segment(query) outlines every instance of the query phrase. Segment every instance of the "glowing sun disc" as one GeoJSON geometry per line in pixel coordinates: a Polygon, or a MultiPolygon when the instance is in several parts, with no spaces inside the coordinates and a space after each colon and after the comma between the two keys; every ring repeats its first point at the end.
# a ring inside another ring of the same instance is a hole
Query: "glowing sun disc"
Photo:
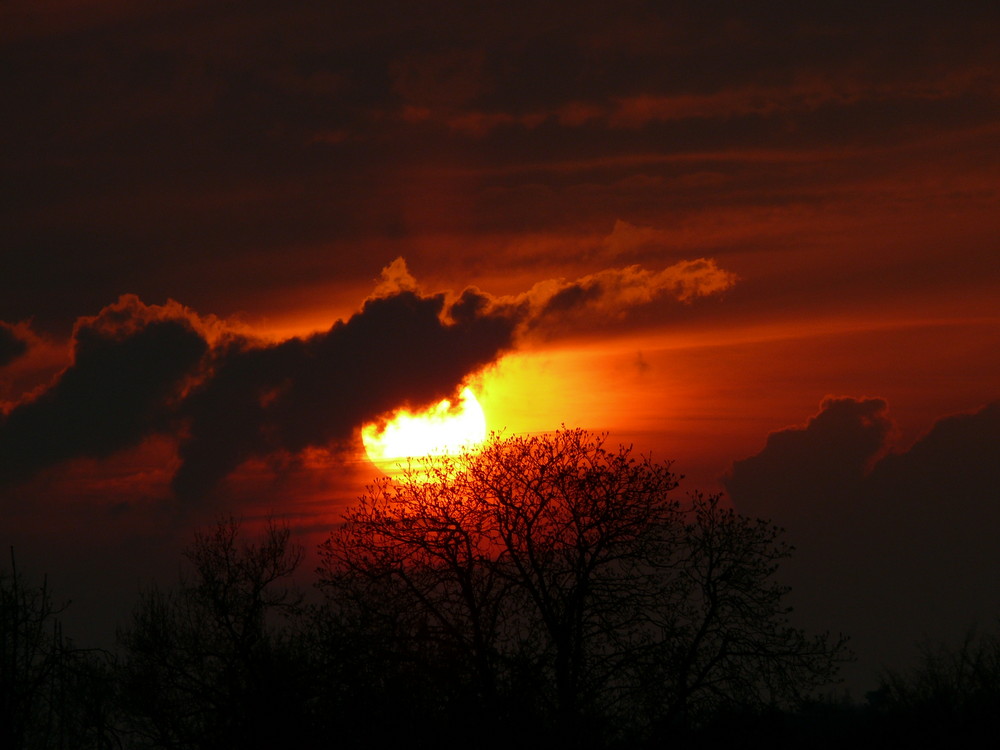
{"type": "Polygon", "coordinates": [[[389,469],[407,461],[435,455],[454,455],[483,442],[486,437],[486,420],[482,408],[471,389],[465,388],[460,395],[457,407],[453,409],[450,400],[444,400],[424,411],[416,414],[404,409],[397,412],[388,420],[383,431],[379,432],[378,425],[372,423],[362,427],[362,439],[366,453],[371,461],[384,470],[389,469]]]}

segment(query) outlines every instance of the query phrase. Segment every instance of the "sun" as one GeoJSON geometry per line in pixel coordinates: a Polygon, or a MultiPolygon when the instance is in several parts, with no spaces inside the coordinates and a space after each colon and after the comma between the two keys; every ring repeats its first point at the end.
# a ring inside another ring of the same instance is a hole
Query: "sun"
{"type": "Polygon", "coordinates": [[[460,395],[458,403],[454,408],[450,400],[444,400],[424,411],[415,414],[405,409],[398,410],[389,418],[381,432],[377,424],[371,423],[362,427],[362,440],[369,459],[382,470],[391,473],[405,462],[435,455],[453,455],[482,443],[486,437],[486,420],[481,406],[470,388],[465,388],[460,395]]]}

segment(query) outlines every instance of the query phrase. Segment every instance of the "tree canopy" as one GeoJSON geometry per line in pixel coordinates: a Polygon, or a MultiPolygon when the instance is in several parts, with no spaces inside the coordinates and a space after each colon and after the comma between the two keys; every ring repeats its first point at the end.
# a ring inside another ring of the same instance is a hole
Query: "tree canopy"
{"type": "Polygon", "coordinates": [[[209,532],[198,532],[184,553],[193,569],[193,576],[183,576],[173,592],[154,587],[142,593],[129,626],[118,633],[123,656],[117,675],[122,689],[123,729],[137,746],[189,748],[242,748],[252,744],[279,745],[306,728],[308,721],[303,681],[310,678],[296,633],[288,624],[299,613],[300,596],[289,581],[302,558],[302,550],[291,542],[288,528],[269,523],[260,538],[249,542],[240,538],[240,524],[233,519],[222,520],[209,532]]]}
{"type": "Polygon", "coordinates": [[[381,634],[399,663],[420,664],[424,674],[440,674],[435,690],[504,724],[513,711],[561,733],[627,733],[649,737],[683,728],[718,709],[782,704],[832,680],[845,653],[843,640],[808,636],[788,623],[787,590],[774,579],[780,561],[790,554],[776,527],[764,521],[748,519],[723,506],[719,496],[676,497],[678,481],[669,464],[634,455],[629,447],[607,448],[603,437],[576,428],[547,435],[494,437],[482,449],[439,459],[374,483],[321,548],[320,584],[337,616],[381,634]]]}

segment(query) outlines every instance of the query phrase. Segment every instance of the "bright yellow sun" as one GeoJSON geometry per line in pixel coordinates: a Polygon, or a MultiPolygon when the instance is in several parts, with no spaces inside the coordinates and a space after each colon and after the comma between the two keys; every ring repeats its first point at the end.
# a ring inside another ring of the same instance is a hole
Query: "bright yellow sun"
{"type": "Polygon", "coordinates": [[[450,400],[444,400],[425,411],[416,414],[404,409],[397,411],[388,420],[380,433],[377,424],[372,423],[362,427],[362,440],[369,459],[383,471],[390,472],[409,461],[435,455],[453,455],[483,442],[486,437],[486,422],[483,410],[471,389],[465,388],[460,395],[458,406],[453,408],[450,400]]]}

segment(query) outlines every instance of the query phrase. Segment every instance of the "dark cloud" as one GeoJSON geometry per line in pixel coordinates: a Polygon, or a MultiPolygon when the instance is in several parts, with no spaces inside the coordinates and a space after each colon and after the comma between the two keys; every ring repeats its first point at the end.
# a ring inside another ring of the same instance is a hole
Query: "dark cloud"
{"type": "Polygon", "coordinates": [[[420,409],[453,394],[465,378],[490,364],[514,345],[515,319],[468,306],[469,295],[447,323],[444,295],[423,296],[410,290],[368,300],[360,311],[345,322],[338,322],[327,332],[263,347],[234,343],[215,355],[212,377],[186,401],[182,413],[191,420],[188,435],[180,447],[181,466],[173,481],[174,490],[183,497],[199,497],[247,458],[283,452],[296,453],[310,446],[342,445],[355,436],[357,428],[402,405],[420,409]]]}
{"type": "Polygon", "coordinates": [[[367,300],[360,312],[323,333],[268,345],[228,331],[219,322],[201,318],[175,303],[162,307],[146,305],[128,295],[93,318],[81,319],[75,328],[73,361],[48,388],[16,405],[0,424],[0,484],[26,479],[44,468],[75,457],[103,457],[135,445],[156,432],[177,435],[181,462],[172,484],[178,496],[198,498],[249,458],[286,454],[293,456],[310,447],[336,447],[350,441],[359,426],[403,405],[420,409],[452,394],[467,377],[491,363],[513,346],[517,318],[471,303],[471,292],[462,296],[449,317],[444,294],[428,295],[399,290],[367,300]]]}
{"type": "Polygon", "coordinates": [[[546,302],[541,312],[544,315],[556,314],[584,306],[589,302],[598,300],[604,292],[599,280],[587,285],[576,283],[566,286],[554,293],[546,302]]]}
{"type": "Polygon", "coordinates": [[[837,398],[824,400],[820,412],[804,426],[772,433],[761,453],[735,463],[725,483],[735,505],[744,513],[768,517],[787,528],[789,539],[798,549],[783,570],[800,616],[816,626],[841,629],[853,635],[863,665],[901,664],[914,655],[913,645],[925,636],[954,638],[962,627],[988,623],[1000,614],[1000,598],[992,572],[1000,568],[1000,551],[994,534],[1000,525],[1000,401],[972,413],[943,418],[907,451],[888,452],[894,431],[885,400],[837,398]]]}
{"type": "Polygon", "coordinates": [[[356,437],[357,428],[403,405],[418,410],[453,394],[468,377],[490,365],[539,330],[578,330],[599,315],[626,316],[630,309],[664,296],[683,300],[717,291],[733,283],[733,277],[709,261],[684,262],[655,274],[636,267],[612,269],[572,282],[561,280],[541,283],[522,295],[499,298],[469,287],[456,297],[422,293],[401,257],[385,268],[375,292],[356,315],[324,332],[266,347],[236,340],[214,354],[211,375],[182,406],[189,425],[179,450],[182,463],[173,481],[174,492],[183,497],[199,497],[247,459],[285,453],[294,455],[310,447],[343,446],[356,437]]]}
{"type": "Polygon", "coordinates": [[[0,322],[0,367],[5,366],[27,352],[28,347],[27,342],[20,338],[12,327],[4,323],[0,322]]]}
{"type": "Polygon", "coordinates": [[[729,287],[734,278],[710,261],[683,261],[657,273],[634,267],[606,270],[574,281],[552,280],[514,297],[495,297],[470,287],[458,295],[424,293],[400,257],[384,269],[379,284],[359,312],[322,333],[271,343],[256,340],[211,317],[201,317],[175,302],[151,307],[129,294],[94,317],[81,319],[75,329],[73,362],[49,388],[15,406],[0,426],[0,481],[8,483],[26,478],[51,465],[79,456],[107,456],[159,432],[177,437],[180,463],[171,483],[176,496],[189,500],[201,498],[247,460],[294,458],[310,448],[338,449],[350,445],[361,426],[403,406],[418,410],[453,395],[465,381],[540,331],[585,330],[592,320],[605,316],[627,317],[630,311],[661,298],[685,301],[729,287]]]}
{"type": "Polygon", "coordinates": [[[860,399],[828,397],[822,401],[819,413],[803,427],[794,427],[772,433],[768,436],[765,448],[758,454],[735,462],[725,482],[728,491],[743,511],[761,517],[778,517],[784,524],[811,525],[814,519],[825,519],[826,514],[842,512],[843,508],[830,507],[849,499],[852,503],[873,461],[884,449],[894,426],[887,414],[888,404],[881,398],[860,399]]]}
{"type": "Polygon", "coordinates": [[[74,361],[47,390],[16,405],[0,423],[0,485],[21,480],[48,466],[77,456],[102,457],[139,443],[145,436],[168,428],[172,400],[178,396],[180,386],[208,349],[207,342],[185,317],[137,317],[132,313],[136,300],[123,298],[122,302],[106,309],[100,317],[81,320],[74,334],[74,361]]]}
{"type": "Polygon", "coordinates": [[[995,402],[972,414],[955,415],[942,419],[908,451],[889,455],[877,463],[865,482],[862,508],[857,511],[858,523],[872,530],[876,541],[883,540],[887,574],[897,580],[895,587],[912,599],[898,604],[902,611],[937,610],[936,618],[947,612],[970,622],[977,616],[1000,616],[1000,591],[988,571],[1000,570],[1000,551],[995,534],[1000,527],[1000,402],[995,402]]]}

